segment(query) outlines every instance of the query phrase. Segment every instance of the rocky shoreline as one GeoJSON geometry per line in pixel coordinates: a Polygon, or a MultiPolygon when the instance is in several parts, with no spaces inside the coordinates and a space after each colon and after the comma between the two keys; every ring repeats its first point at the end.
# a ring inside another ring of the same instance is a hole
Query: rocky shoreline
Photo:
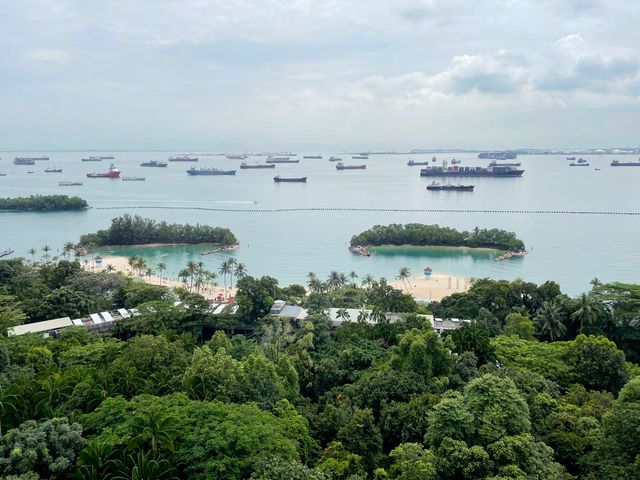
{"type": "Polygon", "coordinates": [[[508,251],[494,259],[495,262],[499,262],[503,261],[508,260],[515,257],[522,257],[528,254],[529,252],[525,250],[520,250],[522,251],[508,251]]]}
{"type": "Polygon", "coordinates": [[[356,255],[364,256],[368,257],[371,256],[368,246],[350,246],[349,249],[350,252],[356,255]]]}
{"type": "Polygon", "coordinates": [[[211,250],[203,252],[200,253],[200,255],[204,256],[213,254],[225,251],[229,251],[237,249],[239,246],[239,244],[236,244],[232,245],[227,245],[221,246],[211,250]]]}

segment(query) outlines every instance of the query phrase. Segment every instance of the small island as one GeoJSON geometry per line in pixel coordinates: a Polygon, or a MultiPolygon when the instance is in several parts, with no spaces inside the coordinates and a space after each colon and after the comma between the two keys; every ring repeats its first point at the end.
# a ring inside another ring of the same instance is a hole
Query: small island
{"type": "Polygon", "coordinates": [[[0,198],[0,210],[29,211],[58,211],[81,210],[88,208],[88,203],[82,198],[75,196],[71,197],[66,195],[33,195],[35,196],[10,198],[0,198]]]}
{"type": "Polygon", "coordinates": [[[83,235],[80,239],[80,246],[94,245],[99,246],[127,245],[184,244],[214,244],[218,245],[219,250],[232,248],[238,245],[238,240],[228,228],[206,226],[208,225],[170,224],[164,221],[158,222],[152,219],[126,214],[111,220],[111,227],[105,230],[100,230],[95,233],[83,235]]]}
{"type": "Polygon", "coordinates": [[[452,228],[437,225],[417,224],[413,223],[404,225],[400,224],[382,225],[377,225],[372,228],[352,237],[349,250],[355,254],[369,256],[369,246],[401,246],[405,245],[418,246],[437,246],[493,249],[509,253],[496,258],[500,260],[526,254],[524,242],[516,237],[515,233],[499,229],[481,229],[477,227],[471,232],[456,230],[452,228]]]}

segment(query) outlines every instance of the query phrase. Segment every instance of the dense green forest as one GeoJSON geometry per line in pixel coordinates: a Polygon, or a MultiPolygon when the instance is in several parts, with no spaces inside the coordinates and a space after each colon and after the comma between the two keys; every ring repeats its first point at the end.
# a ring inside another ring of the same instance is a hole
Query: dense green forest
{"type": "Polygon", "coordinates": [[[563,294],[557,284],[478,279],[467,293],[456,294],[428,307],[434,314],[475,320],[458,330],[439,336],[421,314],[428,310],[382,279],[333,272],[324,280],[310,272],[307,285],[280,286],[275,278],[244,276],[238,278],[238,314],[211,315],[208,302],[193,288],[172,289],[133,282],[120,274],[85,272],[76,261],[60,260],[39,263],[20,259],[0,261],[0,326],[3,334],[8,326],[66,314],[74,316],[117,307],[138,307],[140,315],[101,335],[76,327],[64,330],[55,339],[34,335],[0,338],[0,477],[16,479],[247,479],[259,480],[514,479],[636,479],[640,470],[640,285],[593,282],[593,289],[575,298],[563,294]],[[276,297],[305,306],[311,315],[299,324],[266,316],[276,297]],[[333,329],[323,311],[330,306],[340,308],[344,324],[333,329]],[[369,318],[349,318],[346,309],[365,305],[372,310],[369,318]],[[403,320],[390,322],[385,312],[406,312],[403,320]]]}
{"type": "Polygon", "coordinates": [[[122,216],[112,219],[110,228],[91,234],[83,235],[79,242],[85,245],[92,244],[100,246],[109,245],[136,245],[160,243],[184,243],[191,244],[208,243],[228,246],[238,244],[237,239],[229,229],[198,224],[194,226],[187,224],[170,224],[166,222],[157,222],[152,219],[126,214],[122,216]]]}
{"type": "Polygon", "coordinates": [[[75,196],[71,197],[64,195],[34,195],[36,196],[9,198],[0,199],[0,210],[41,211],[83,210],[88,207],[86,200],[75,196]]]}
{"type": "Polygon", "coordinates": [[[525,246],[523,242],[516,237],[515,233],[497,229],[481,229],[477,227],[471,232],[456,230],[452,228],[437,225],[415,224],[392,224],[387,226],[377,225],[372,228],[352,237],[351,246],[407,245],[424,246],[445,246],[479,248],[489,248],[512,251],[524,250],[525,246]]]}

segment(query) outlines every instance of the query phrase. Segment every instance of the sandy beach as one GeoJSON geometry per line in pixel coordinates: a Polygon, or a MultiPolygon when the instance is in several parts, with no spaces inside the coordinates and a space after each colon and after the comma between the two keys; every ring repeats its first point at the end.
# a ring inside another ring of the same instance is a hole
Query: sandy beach
{"type": "Polygon", "coordinates": [[[427,302],[432,301],[438,301],[454,293],[459,293],[466,292],[470,286],[470,279],[463,277],[456,277],[451,275],[440,273],[432,273],[431,277],[418,276],[412,277],[404,281],[396,280],[389,282],[392,286],[408,293],[418,300],[427,302]]]}
{"type": "MultiPolygon", "coordinates": [[[[137,275],[137,271],[132,276],[127,257],[121,256],[101,256],[102,260],[101,264],[95,266],[89,258],[87,263],[83,263],[83,267],[89,271],[105,271],[110,265],[118,272],[141,279],[150,284],[167,286],[188,288],[188,284],[177,278],[171,278],[164,275],[162,278],[155,273],[150,276],[145,276],[137,275]]],[[[199,293],[209,300],[214,300],[220,295],[224,296],[225,288],[220,285],[211,287],[201,288],[199,293]]],[[[235,296],[236,291],[235,286],[232,290],[227,286],[226,291],[227,297],[231,296],[235,296]]],[[[222,279],[217,279],[217,282],[222,282],[222,279]]],[[[197,291],[194,287],[193,292],[197,291]]]]}

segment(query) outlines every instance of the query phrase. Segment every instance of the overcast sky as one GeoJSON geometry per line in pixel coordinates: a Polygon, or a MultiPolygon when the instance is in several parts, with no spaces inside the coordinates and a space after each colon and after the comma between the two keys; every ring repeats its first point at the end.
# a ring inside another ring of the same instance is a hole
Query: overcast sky
{"type": "Polygon", "coordinates": [[[133,148],[239,150],[273,149],[312,150],[429,148],[434,147],[487,148],[633,146],[640,144],[640,2],[631,0],[103,0],[24,0],[2,2],[0,29],[0,149],[133,148]]]}

